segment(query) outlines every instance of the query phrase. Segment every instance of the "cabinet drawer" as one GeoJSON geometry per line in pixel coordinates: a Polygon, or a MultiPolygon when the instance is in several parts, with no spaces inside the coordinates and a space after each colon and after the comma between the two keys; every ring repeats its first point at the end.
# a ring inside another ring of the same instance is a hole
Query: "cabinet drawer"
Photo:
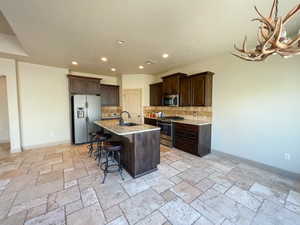
{"type": "Polygon", "coordinates": [[[199,155],[197,154],[198,152],[198,145],[196,141],[192,141],[185,139],[177,137],[175,137],[174,143],[174,147],[181,150],[186,152],[189,153],[196,155],[199,155]]]}

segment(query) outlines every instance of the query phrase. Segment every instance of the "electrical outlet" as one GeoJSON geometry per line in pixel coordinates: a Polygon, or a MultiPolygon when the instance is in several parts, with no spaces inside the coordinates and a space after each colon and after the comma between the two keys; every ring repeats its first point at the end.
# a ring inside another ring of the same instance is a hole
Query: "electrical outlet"
{"type": "Polygon", "coordinates": [[[285,160],[289,160],[288,161],[291,159],[291,155],[289,153],[285,153],[284,156],[285,160]]]}
{"type": "Polygon", "coordinates": [[[54,135],[55,137],[54,132],[50,132],[50,137],[54,137],[54,135]]]}

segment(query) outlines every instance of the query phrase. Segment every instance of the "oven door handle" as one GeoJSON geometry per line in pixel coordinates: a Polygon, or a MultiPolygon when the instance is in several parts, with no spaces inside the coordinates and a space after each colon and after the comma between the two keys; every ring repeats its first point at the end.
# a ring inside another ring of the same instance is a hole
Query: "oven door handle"
{"type": "Polygon", "coordinates": [[[160,122],[159,121],[158,126],[162,125],[163,126],[172,126],[172,124],[166,123],[162,123],[160,122]]]}

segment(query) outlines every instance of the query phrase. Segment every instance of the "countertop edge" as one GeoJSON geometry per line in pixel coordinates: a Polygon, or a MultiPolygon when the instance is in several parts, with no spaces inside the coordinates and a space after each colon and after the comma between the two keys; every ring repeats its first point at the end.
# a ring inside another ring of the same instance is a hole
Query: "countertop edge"
{"type": "MultiPolygon", "coordinates": [[[[212,122],[209,121],[205,122],[207,121],[195,120],[191,120],[185,119],[183,120],[171,120],[171,122],[175,123],[179,123],[191,125],[200,126],[208,125],[212,125],[212,122]]],[[[157,120],[160,118],[155,118],[145,117],[144,118],[157,120]]]]}
{"type": "Polygon", "coordinates": [[[136,131],[132,131],[121,133],[118,132],[108,127],[97,123],[97,121],[94,122],[94,123],[99,126],[115,134],[120,136],[124,136],[134,134],[148,132],[153,131],[157,131],[161,129],[158,127],[145,130],[136,131]]]}

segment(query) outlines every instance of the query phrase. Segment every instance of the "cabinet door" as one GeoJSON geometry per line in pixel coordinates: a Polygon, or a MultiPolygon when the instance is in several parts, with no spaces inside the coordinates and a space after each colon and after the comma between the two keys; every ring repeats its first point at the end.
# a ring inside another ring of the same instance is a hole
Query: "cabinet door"
{"type": "Polygon", "coordinates": [[[150,85],[150,106],[161,106],[162,104],[162,99],[163,95],[162,94],[162,85],[163,87],[162,83],[156,83],[158,84],[154,84],[150,85]]]}
{"type": "Polygon", "coordinates": [[[69,88],[71,93],[76,94],[87,94],[86,92],[87,88],[87,84],[84,79],[78,78],[69,78],[69,88]]]}
{"type": "Polygon", "coordinates": [[[101,90],[100,81],[101,81],[100,79],[88,78],[70,75],[69,78],[69,90],[71,94],[100,94],[101,90]]]}
{"type": "Polygon", "coordinates": [[[97,80],[88,79],[85,81],[86,83],[87,92],[90,94],[100,94],[101,92],[101,87],[100,82],[101,81],[97,80]]]}
{"type": "Polygon", "coordinates": [[[102,106],[119,106],[119,86],[109,85],[101,85],[101,98],[102,106]]]}
{"type": "Polygon", "coordinates": [[[179,76],[173,76],[171,77],[165,78],[163,84],[163,88],[165,96],[166,95],[175,95],[179,93],[179,76]]]}
{"type": "Polygon", "coordinates": [[[205,76],[199,75],[191,77],[191,98],[192,100],[191,105],[194,106],[204,106],[205,104],[205,76]]]}
{"type": "Polygon", "coordinates": [[[191,104],[191,79],[187,77],[180,79],[180,106],[190,106],[191,104]]]}
{"type": "Polygon", "coordinates": [[[169,78],[165,78],[164,80],[163,78],[163,94],[166,95],[171,95],[171,87],[170,89],[171,85],[170,80],[169,78]]]}

